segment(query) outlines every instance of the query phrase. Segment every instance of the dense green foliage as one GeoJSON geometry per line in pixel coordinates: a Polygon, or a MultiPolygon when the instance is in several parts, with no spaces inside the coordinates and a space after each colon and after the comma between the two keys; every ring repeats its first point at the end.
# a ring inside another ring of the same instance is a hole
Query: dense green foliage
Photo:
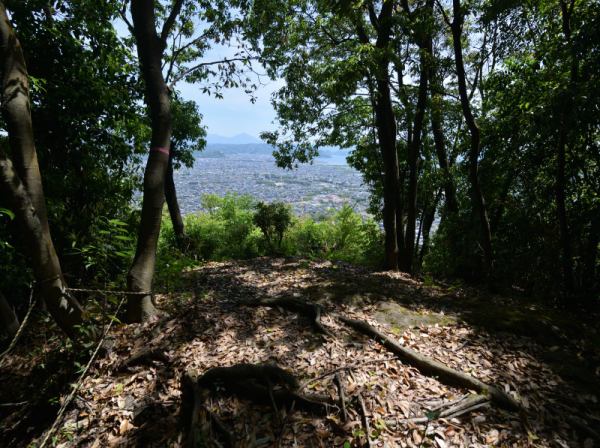
{"type": "Polygon", "coordinates": [[[397,2],[391,16],[390,42],[380,45],[381,15],[387,1],[360,2],[309,0],[282,2],[276,6],[265,0],[255,10],[249,26],[271,75],[287,81],[274,98],[280,129],[263,134],[264,139],[278,147],[277,162],[286,167],[312,160],[321,146],[332,145],[353,149],[349,162],[361,172],[372,193],[371,213],[380,218],[384,209],[384,145],[378,136],[377,103],[383,94],[375,88],[383,70],[388,76],[397,131],[396,146],[400,176],[399,231],[410,241],[409,225],[415,225],[413,271],[429,271],[439,276],[458,277],[520,287],[532,294],[556,296],[593,295],[600,285],[598,247],[600,230],[599,139],[600,119],[598,87],[600,76],[600,5],[594,0],[508,2],[489,0],[432,3],[427,1],[397,2]],[[466,77],[467,99],[481,137],[478,158],[471,160],[472,134],[465,122],[459,96],[455,39],[451,32],[454,23],[463,23],[458,27],[466,77]],[[493,271],[485,268],[481,224],[470,172],[474,162],[479,167],[478,179],[485,202],[493,249],[493,271]],[[424,84],[427,89],[426,107],[417,157],[413,159],[419,95],[424,84]],[[411,192],[416,188],[416,213],[411,213],[411,192]],[[455,196],[450,204],[448,192],[455,196]]]}
{"type": "Polygon", "coordinates": [[[328,216],[318,220],[308,217],[292,216],[290,210],[281,203],[267,204],[258,202],[249,196],[227,195],[223,197],[205,195],[202,199],[203,212],[187,215],[185,219],[186,232],[190,242],[189,248],[184,254],[179,251],[171,223],[165,216],[161,237],[158,260],[160,266],[157,270],[158,278],[165,278],[174,269],[179,273],[181,267],[192,265],[204,260],[244,259],[267,255],[280,255],[330,259],[374,266],[381,264],[381,233],[377,224],[372,220],[363,218],[346,205],[340,211],[332,211],[328,216]],[[269,233],[277,232],[268,236],[260,229],[264,226],[270,228],[269,233]],[[280,230],[282,235],[280,243],[277,234],[280,230]]]}

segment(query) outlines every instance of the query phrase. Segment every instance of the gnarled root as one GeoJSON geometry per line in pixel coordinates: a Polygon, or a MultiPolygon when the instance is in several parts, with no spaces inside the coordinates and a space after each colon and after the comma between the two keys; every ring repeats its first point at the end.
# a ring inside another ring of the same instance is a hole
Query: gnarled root
{"type": "Polygon", "coordinates": [[[516,400],[495,386],[489,385],[465,373],[451,368],[430,358],[429,358],[399,344],[364,321],[350,319],[344,316],[337,316],[341,321],[350,327],[359,332],[374,339],[396,355],[402,360],[415,367],[422,373],[426,375],[435,377],[442,383],[452,386],[462,387],[473,390],[490,397],[490,399],[498,405],[510,411],[523,411],[522,405],[516,400]]]}
{"type": "Polygon", "coordinates": [[[291,408],[304,410],[313,413],[322,415],[327,413],[329,409],[335,406],[328,397],[313,395],[307,395],[299,393],[299,384],[296,378],[289,372],[275,365],[265,364],[239,364],[228,367],[218,367],[207,370],[202,376],[194,371],[186,371],[181,380],[182,395],[181,422],[187,446],[196,446],[208,440],[214,440],[215,433],[219,433],[228,446],[233,446],[235,440],[223,424],[205,405],[210,393],[218,390],[258,404],[273,406],[275,413],[281,408],[291,408]]]}

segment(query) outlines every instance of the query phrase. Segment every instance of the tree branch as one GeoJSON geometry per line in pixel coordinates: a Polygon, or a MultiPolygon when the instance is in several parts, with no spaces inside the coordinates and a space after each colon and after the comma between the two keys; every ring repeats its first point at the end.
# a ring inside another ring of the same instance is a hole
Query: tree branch
{"type": "Polygon", "coordinates": [[[166,46],[167,39],[175,22],[176,19],[180,12],[183,5],[183,0],[176,0],[175,4],[174,4],[170,14],[164,23],[160,36],[160,39],[163,45],[166,46]]]}

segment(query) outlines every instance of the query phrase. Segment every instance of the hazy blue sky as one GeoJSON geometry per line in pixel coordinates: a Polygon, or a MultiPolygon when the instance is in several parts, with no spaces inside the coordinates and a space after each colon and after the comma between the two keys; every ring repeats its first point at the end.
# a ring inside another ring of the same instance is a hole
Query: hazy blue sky
{"type": "Polygon", "coordinates": [[[192,99],[197,103],[203,116],[203,123],[207,128],[208,133],[229,136],[245,133],[258,137],[260,132],[274,128],[272,122],[276,116],[270,101],[271,94],[282,84],[278,82],[270,82],[265,86],[260,86],[255,94],[257,101],[252,104],[248,95],[242,89],[234,89],[224,90],[224,99],[217,99],[213,96],[202,94],[199,87],[194,85],[181,83],[178,87],[184,99],[192,99]]]}
{"type": "MultiPolygon", "coordinates": [[[[241,89],[229,89],[223,91],[224,99],[219,99],[201,93],[201,86],[192,85],[181,82],[177,84],[177,89],[181,92],[184,99],[196,101],[203,116],[203,123],[207,128],[208,133],[226,136],[232,136],[244,133],[257,137],[262,131],[270,130],[276,127],[272,124],[275,114],[270,101],[271,94],[281,86],[282,82],[268,82],[265,76],[262,80],[267,86],[260,86],[254,95],[258,99],[253,105],[250,101],[250,97],[241,89]]],[[[223,46],[219,46],[208,51],[202,61],[217,60],[234,55],[235,49],[223,46]]],[[[129,32],[124,22],[120,20],[115,20],[114,24],[118,34],[124,37],[129,36],[129,32]]]]}

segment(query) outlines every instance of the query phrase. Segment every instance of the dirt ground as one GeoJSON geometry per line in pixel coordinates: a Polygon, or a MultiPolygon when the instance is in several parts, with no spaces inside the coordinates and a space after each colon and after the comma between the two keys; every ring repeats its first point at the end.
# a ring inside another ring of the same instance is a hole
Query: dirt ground
{"type": "MultiPolygon", "coordinates": [[[[348,414],[345,422],[338,406],[323,415],[255,403],[218,393],[208,398],[207,408],[235,438],[236,447],[348,447],[361,446],[388,447],[514,446],[551,447],[600,446],[594,438],[600,430],[599,383],[600,379],[598,334],[593,316],[584,318],[534,304],[523,306],[523,299],[488,295],[472,290],[449,286],[426,285],[401,273],[378,273],[344,264],[293,259],[261,258],[256,260],[214,263],[183,273],[180,282],[155,299],[170,316],[142,325],[113,325],[107,352],[95,361],[52,440],[56,446],[104,447],[109,446],[178,447],[184,438],[179,427],[181,375],[190,368],[202,373],[212,367],[223,367],[243,363],[267,363],[279,365],[297,377],[303,392],[324,395],[337,402],[339,389],[333,380],[337,372],[343,383],[348,414]],[[398,359],[378,342],[354,332],[334,318],[334,312],[366,321],[404,346],[502,389],[523,404],[526,411],[520,415],[489,405],[453,418],[437,418],[433,411],[447,403],[467,398],[471,391],[449,387],[398,359]],[[242,302],[257,298],[284,296],[317,303],[323,307],[322,323],[332,335],[317,334],[306,318],[279,308],[244,306],[242,302]],[[146,348],[162,354],[139,365],[123,366],[123,360],[146,348]],[[367,443],[365,419],[371,432],[367,443]],[[364,400],[364,413],[358,401],[364,400]]],[[[50,392],[38,393],[41,372],[52,372],[52,365],[69,351],[64,347],[46,344],[32,327],[24,337],[39,341],[40,349],[25,351],[23,340],[0,370],[0,404],[1,431],[0,446],[25,446],[39,439],[52,422],[60,400],[47,403],[50,392]]],[[[54,392],[64,400],[70,389],[64,387],[54,392]]],[[[216,446],[224,446],[220,434],[211,434],[216,446]]]]}

